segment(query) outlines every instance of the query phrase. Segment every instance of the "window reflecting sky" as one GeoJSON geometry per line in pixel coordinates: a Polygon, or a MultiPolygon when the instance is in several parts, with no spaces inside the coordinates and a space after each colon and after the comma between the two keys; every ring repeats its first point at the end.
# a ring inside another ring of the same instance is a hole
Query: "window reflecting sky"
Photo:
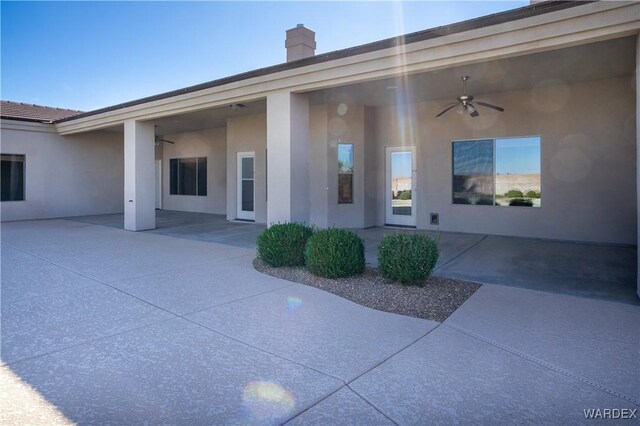
{"type": "Polygon", "coordinates": [[[340,172],[353,173],[353,144],[338,144],[338,161],[340,172]]]}
{"type": "Polygon", "coordinates": [[[392,165],[393,177],[410,177],[412,174],[412,152],[393,152],[391,157],[392,165]]]}
{"type": "Polygon", "coordinates": [[[531,137],[528,138],[496,139],[496,170],[497,174],[531,174],[540,173],[540,137],[531,137]]]}

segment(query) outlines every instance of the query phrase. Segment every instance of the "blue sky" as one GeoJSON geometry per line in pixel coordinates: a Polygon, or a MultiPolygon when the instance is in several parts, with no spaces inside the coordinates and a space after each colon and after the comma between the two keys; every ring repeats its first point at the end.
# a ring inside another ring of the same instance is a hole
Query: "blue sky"
{"type": "Polygon", "coordinates": [[[2,99],[84,110],[95,109],[283,62],[285,58],[284,39],[286,30],[301,22],[316,32],[317,53],[322,53],[527,5],[529,1],[407,2],[37,2],[11,2],[1,1],[1,74],[0,95],[2,99]]]}
{"type": "Polygon", "coordinates": [[[501,174],[521,174],[540,173],[540,139],[536,137],[525,138],[501,139],[496,140],[496,173],[501,174]]]}

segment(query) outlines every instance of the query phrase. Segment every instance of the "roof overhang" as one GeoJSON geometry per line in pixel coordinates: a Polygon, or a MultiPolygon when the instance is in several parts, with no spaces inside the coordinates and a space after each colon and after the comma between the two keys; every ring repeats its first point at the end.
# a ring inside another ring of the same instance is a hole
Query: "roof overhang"
{"type": "Polygon", "coordinates": [[[319,62],[311,60],[307,65],[286,68],[266,73],[247,74],[246,78],[220,80],[218,84],[189,91],[175,93],[165,97],[155,97],[85,114],[57,122],[56,127],[60,134],[70,134],[96,130],[121,124],[128,120],[149,120],[167,116],[264,98],[271,93],[280,91],[303,92],[406,74],[439,70],[467,64],[483,62],[551,50],[636,34],[640,31],[640,2],[595,2],[512,20],[492,25],[406,43],[395,43],[391,46],[319,62]]]}

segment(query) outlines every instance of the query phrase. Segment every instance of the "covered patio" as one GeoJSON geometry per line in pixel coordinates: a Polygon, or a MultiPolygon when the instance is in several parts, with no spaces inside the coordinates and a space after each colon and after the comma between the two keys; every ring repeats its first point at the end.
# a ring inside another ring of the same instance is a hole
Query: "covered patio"
{"type": "MultiPolygon", "coordinates": [[[[419,233],[439,239],[440,257],[433,274],[447,277],[489,284],[495,284],[638,305],[635,287],[637,249],[631,246],[592,244],[479,234],[429,231],[388,227],[374,227],[366,229],[354,229],[364,239],[367,264],[377,266],[377,247],[384,235],[395,233],[419,233]]],[[[157,210],[156,215],[157,228],[144,232],[184,239],[216,243],[245,248],[254,249],[257,235],[266,227],[259,224],[227,221],[224,215],[157,210]]],[[[124,214],[110,214],[69,218],[74,221],[122,229],[124,214]]]]}

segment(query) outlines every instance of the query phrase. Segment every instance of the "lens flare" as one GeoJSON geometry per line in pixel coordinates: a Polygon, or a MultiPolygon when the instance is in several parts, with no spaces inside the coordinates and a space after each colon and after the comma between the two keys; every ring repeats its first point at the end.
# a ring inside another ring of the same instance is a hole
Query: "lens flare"
{"type": "Polygon", "coordinates": [[[295,408],[296,401],[291,391],[275,383],[264,381],[255,381],[246,385],[243,391],[243,404],[248,409],[252,416],[264,419],[275,419],[284,417],[292,414],[295,408]]]}
{"type": "Polygon", "coordinates": [[[544,113],[551,113],[560,111],[570,104],[571,90],[569,86],[561,80],[553,79],[543,80],[535,84],[531,91],[531,105],[537,110],[544,113]]]}
{"type": "Polygon", "coordinates": [[[290,312],[294,312],[298,310],[302,304],[302,300],[296,297],[290,296],[287,298],[287,302],[290,312]]]}

